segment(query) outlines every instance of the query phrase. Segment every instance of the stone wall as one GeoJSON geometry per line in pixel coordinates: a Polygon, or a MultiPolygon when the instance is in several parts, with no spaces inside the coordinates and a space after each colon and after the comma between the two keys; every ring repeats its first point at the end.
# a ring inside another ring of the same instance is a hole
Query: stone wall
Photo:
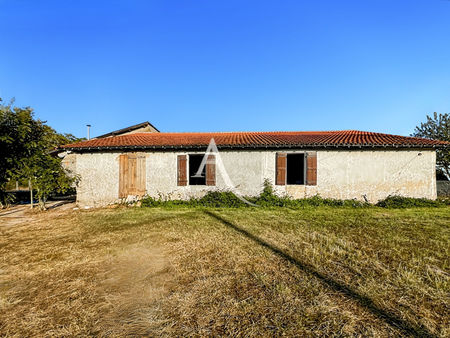
{"type": "MultiPolygon", "coordinates": [[[[366,200],[375,202],[390,195],[396,195],[436,199],[435,163],[435,152],[431,150],[335,150],[331,151],[317,151],[317,186],[295,185],[275,186],[275,191],[280,194],[287,194],[296,198],[301,198],[316,195],[329,198],[366,200]]],[[[81,178],[78,190],[77,199],[80,204],[95,206],[118,202],[119,176],[119,152],[77,154],[76,169],[81,178]]],[[[201,196],[209,190],[229,190],[218,168],[216,170],[216,187],[200,186],[177,186],[177,154],[193,154],[202,152],[146,152],[146,180],[147,194],[151,196],[178,199],[184,199],[194,196],[201,196]]],[[[255,195],[260,194],[265,178],[274,183],[276,169],[275,165],[276,151],[221,151],[220,156],[231,181],[242,195],[255,195]]],[[[279,149],[280,153],[306,152],[279,149]]]]}

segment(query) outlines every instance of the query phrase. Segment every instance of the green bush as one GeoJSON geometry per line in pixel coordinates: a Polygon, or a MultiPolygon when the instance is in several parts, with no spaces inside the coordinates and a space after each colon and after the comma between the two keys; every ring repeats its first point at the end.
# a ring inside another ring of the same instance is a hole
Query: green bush
{"type": "Polygon", "coordinates": [[[141,200],[141,207],[156,207],[160,206],[169,207],[181,206],[198,207],[224,207],[231,208],[244,207],[248,205],[237,197],[233,192],[227,191],[208,191],[203,197],[199,198],[192,198],[188,200],[179,200],[163,199],[162,197],[156,198],[148,196],[141,200]]]}
{"type": "MultiPolygon", "coordinates": [[[[274,193],[272,185],[266,180],[262,191],[260,195],[256,197],[244,197],[247,201],[261,207],[282,207],[297,208],[322,206],[345,207],[352,207],[357,208],[369,206],[371,204],[354,200],[325,199],[318,196],[302,199],[293,199],[288,196],[279,196],[274,193]]],[[[162,196],[155,198],[148,196],[141,200],[141,207],[156,207],[160,206],[169,207],[181,206],[198,207],[231,208],[238,208],[251,206],[230,191],[210,191],[200,198],[192,198],[189,200],[171,200],[163,199],[162,196]]]]}
{"type": "Polygon", "coordinates": [[[187,206],[195,206],[195,199],[185,201],[183,200],[166,200],[161,198],[154,198],[150,196],[147,196],[140,200],[142,208],[143,207],[158,207],[162,206],[166,207],[187,206]]]}
{"type": "Polygon", "coordinates": [[[309,206],[317,207],[318,206],[343,207],[348,207],[357,208],[368,207],[372,205],[370,203],[364,202],[359,201],[355,199],[348,200],[344,200],[327,198],[323,198],[317,195],[312,197],[301,199],[294,200],[295,204],[300,207],[309,206]]]}
{"type": "Polygon", "coordinates": [[[450,206],[450,197],[440,197],[439,199],[438,197],[438,201],[442,204],[448,206],[450,206]]]}
{"type": "Polygon", "coordinates": [[[233,192],[229,191],[210,191],[203,197],[192,202],[200,206],[211,207],[227,207],[231,208],[244,207],[248,205],[237,197],[233,192]]]}
{"type": "Polygon", "coordinates": [[[439,200],[431,200],[423,198],[412,198],[397,196],[390,196],[378,202],[376,205],[377,206],[385,208],[404,208],[427,207],[439,207],[444,206],[449,204],[443,201],[439,200]]]}
{"type": "Polygon", "coordinates": [[[297,206],[297,200],[293,199],[287,195],[281,196],[276,195],[271,184],[269,180],[265,179],[263,186],[263,189],[259,196],[255,197],[251,197],[245,198],[256,205],[263,207],[289,207],[293,208],[297,206]]]}
{"type": "Polygon", "coordinates": [[[163,203],[164,202],[159,199],[156,199],[152,197],[148,196],[147,196],[142,199],[141,200],[141,206],[144,207],[154,207],[161,206],[163,203]]]}
{"type": "MultiPolygon", "coordinates": [[[[317,195],[312,197],[300,199],[294,199],[288,196],[280,196],[276,195],[270,182],[266,180],[262,191],[258,197],[245,197],[246,200],[260,207],[284,207],[293,208],[318,207],[322,206],[337,207],[360,208],[372,207],[372,204],[354,199],[350,200],[344,200],[327,198],[323,198],[317,195]]],[[[177,207],[181,206],[194,207],[234,208],[248,207],[251,205],[246,203],[230,191],[210,191],[200,198],[192,198],[188,200],[177,200],[163,199],[162,196],[155,198],[148,196],[141,200],[141,206],[146,207],[156,207],[160,206],[169,207],[177,207]]],[[[450,199],[443,199],[435,201],[426,199],[416,198],[409,198],[397,196],[390,196],[385,199],[378,202],[376,206],[384,208],[403,208],[426,207],[440,207],[450,205],[450,199]]]]}

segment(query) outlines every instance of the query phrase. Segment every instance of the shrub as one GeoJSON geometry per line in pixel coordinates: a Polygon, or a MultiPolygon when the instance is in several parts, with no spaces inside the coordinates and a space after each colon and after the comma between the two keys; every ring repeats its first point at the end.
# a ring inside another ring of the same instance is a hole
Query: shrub
{"type": "Polygon", "coordinates": [[[450,206],[450,197],[440,197],[439,199],[438,197],[438,201],[442,204],[448,206],[450,206]]]}
{"type": "Polygon", "coordinates": [[[210,191],[205,195],[201,198],[194,202],[198,205],[208,207],[227,207],[231,208],[242,207],[247,206],[247,204],[237,197],[233,192],[229,191],[210,191]]]}
{"type": "MultiPolygon", "coordinates": [[[[350,200],[344,200],[327,198],[323,198],[317,195],[312,197],[300,199],[294,199],[288,196],[279,196],[275,194],[272,186],[268,180],[266,180],[262,191],[258,197],[246,197],[245,199],[254,204],[261,207],[285,207],[292,208],[317,207],[323,206],[336,207],[363,208],[372,207],[372,204],[354,199],[350,200]]],[[[180,206],[197,207],[234,208],[248,207],[250,206],[230,191],[210,191],[200,198],[192,198],[189,200],[177,200],[163,199],[162,196],[155,198],[148,196],[141,200],[141,207],[156,207],[160,206],[169,207],[176,207],[180,206]]],[[[450,199],[443,199],[435,201],[421,198],[409,198],[397,196],[390,196],[385,199],[378,202],[376,206],[384,208],[403,208],[426,207],[440,207],[450,205],[450,199]]]]}
{"type": "Polygon", "coordinates": [[[316,194],[315,196],[307,198],[295,200],[298,206],[311,206],[315,207],[320,206],[343,207],[350,207],[357,208],[368,207],[372,205],[370,203],[364,202],[359,201],[355,199],[348,200],[344,200],[327,198],[323,198],[316,194]]]}
{"type": "Polygon", "coordinates": [[[380,207],[387,208],[403,208],[426,207],[440,207],[446,205],[446,203],[442,201],[438,200],[431,200],[423,198],[412,198],[397,196],[390,196],[378,202],[376,205],[380,207]]]}
{"type": "MultiPolygon", "coordinates": [[[[350,207],[357,208],[369,206],[371,204],[354,200],[348,200],[326,199],[317,196],[301,199],[293,199],[288,196],[279,196],[275,194],[272,186],[268,180],[266,180],[262,191],[258,197],[245,197],[246,200],[260,207],[282,207],[297,208],[322,206],[343,207],[350,207]]],[[[198,207],[233,208],[249,207],[250,206],[230,191],[210,191],[200,198],[192,198],[189,200],[177,200],[163,199],[163,197],[155,198],[148,196],[141,200],[141,207],[156,207],[160,206],[169,207],[181,206],[198,207]]]]}
{"type": "Polygon", "coordinates": [[[264,207],[272,207],[276,206],[283,207],[293,207],[296,201],[288,196],[279,196],[275,194],[272,186],[269,180],[267,178],[263,184],[263,189],[258,197],[252,197],[246,199],[257,205],[264,207]]]}
{"type": "Polygon", "coordinates": [[[148,196],[141,200],[141,207],[156,207],[160,206],[169,207],[179,206],[200,207],[223,207],[234,208],[247,206],[248,205],[238,198],[233,192],[229,191],[208,191],[203,197],[199,198],[192,198],[188,200],[178,200],[164,199],[160,196],[159,198],[155,198],[148,196]]]}
{"type": "Polygon", "coordinates": [[[161,206],[163,203],[164,202],[160,199],[156,199],[152,197],[148,196],[147,196],[142,199],[141,200],[141,206],[144,207],[154,207],[161,206]]]}
{"type": "Polygon", "coordinates": [[[141,206],[144,207],[158,207],[162,206],[166,207],[185,206],[195,206],[195,199],[187,200],[188,201],[183,200],[179,200],[163,199],[162,197],[156,198],[154,198],[150,196],[147,196],[142,199],[141,200],[141,206]]]}

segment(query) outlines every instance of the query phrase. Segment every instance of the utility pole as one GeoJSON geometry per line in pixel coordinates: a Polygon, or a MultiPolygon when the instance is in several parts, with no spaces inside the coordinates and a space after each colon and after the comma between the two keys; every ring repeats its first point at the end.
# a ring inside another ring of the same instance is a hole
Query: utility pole
{"type": "Polygon", "coordinates": [[[31,179],[29,179],[28,184],[29,184],[30,196],[30,200],[31,210],[33,207],[33,191],[31,181],[31,179]]]}

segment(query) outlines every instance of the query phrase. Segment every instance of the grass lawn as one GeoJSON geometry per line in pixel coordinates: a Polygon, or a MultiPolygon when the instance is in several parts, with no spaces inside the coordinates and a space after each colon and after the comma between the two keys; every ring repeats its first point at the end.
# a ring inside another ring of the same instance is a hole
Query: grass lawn
{"type": "Polygon", "coordinates": [[[166,209],[154,208],[122,208],[72,212],[60,215],[40,214],[34,223],[0,229],[0,335],[26,336],[111,335],[223,335],[246,336],[301,335],[345,335],[394,336],[401,335],[450,336],[450,270],[450,208],[392,210],[377,208],[356,209],[321,207],[297,210],[278,208],[207,209],[191,208],[166,209]]]}

